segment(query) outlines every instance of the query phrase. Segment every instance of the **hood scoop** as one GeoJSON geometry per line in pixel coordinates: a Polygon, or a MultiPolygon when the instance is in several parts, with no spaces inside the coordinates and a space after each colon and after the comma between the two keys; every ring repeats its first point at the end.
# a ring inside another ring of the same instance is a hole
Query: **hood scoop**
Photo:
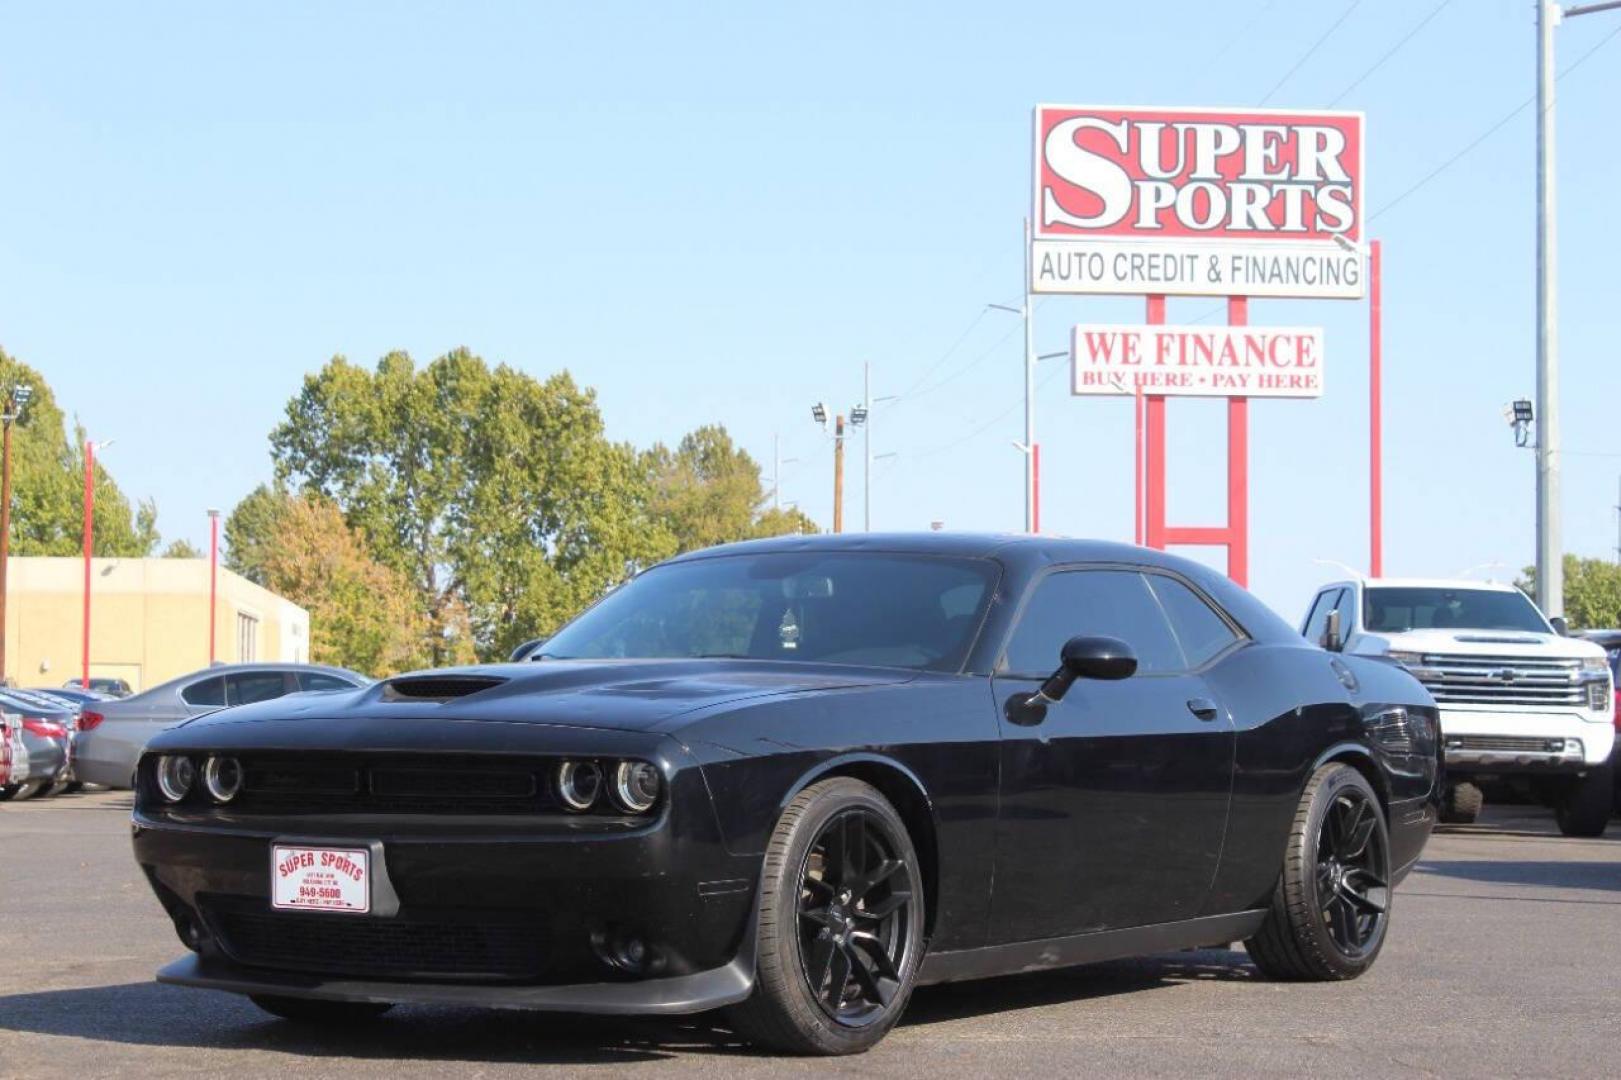
{"type": "Polygon", "coordinates": [[[508,679],[491,676],[463,675],[425,675],[404,677],[391,680],[384,684],[379,700],[385,702],[444,702],[472,695],[505,683],[508,679]]]}

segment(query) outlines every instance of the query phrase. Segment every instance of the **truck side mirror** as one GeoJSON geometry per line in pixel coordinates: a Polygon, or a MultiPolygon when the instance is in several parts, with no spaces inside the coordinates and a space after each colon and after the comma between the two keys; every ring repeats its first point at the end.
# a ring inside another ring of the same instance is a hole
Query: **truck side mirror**
{"type": "Polygon", "coordinates": [[[1563,616],[1554,616],[1549,621],[1556,633],[1563,637],[1569,637],[1569,629],[1567,621],[1563,616]]]}
{"type": "Polygon", "coordinates": [[[1325,630],[1319,643],[1324,650],[1336,652],[1341,651],[1343,644],[1341,632],[1340,610],[1336,609],[1327,613],[1325,630]]]}

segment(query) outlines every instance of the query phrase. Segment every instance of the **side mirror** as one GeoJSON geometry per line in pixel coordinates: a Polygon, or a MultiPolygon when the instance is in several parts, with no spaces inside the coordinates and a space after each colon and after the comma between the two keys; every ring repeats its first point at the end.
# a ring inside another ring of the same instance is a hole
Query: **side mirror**
{"type": "Polygon", "coordinates": [[[1069,639],[1061,649],[1060,666],[1043,684],[1031,703],[1055,703],[1063,698],[1077,678],[1111,681],[1128,678],[1136,672],[1138,661],[1130,645],[1118,639],[1099,636],[1077,636],[1069,639]]]}
{"type": "Polygon", "coordinates": [[[1340,611],[1336,609],[1327,613],[1325,630],[1319,643],[1324,650],[1336,652],[1341,651],[1343,644],[1341,629],[1340,611]]]}
{"type": "Polygon", "coordinates": [[[1567,620],[1562,616],[1554,616],[1549,621],[1553,628],[1561,637],[1569,637],[1569,629],[1567,620]]]}

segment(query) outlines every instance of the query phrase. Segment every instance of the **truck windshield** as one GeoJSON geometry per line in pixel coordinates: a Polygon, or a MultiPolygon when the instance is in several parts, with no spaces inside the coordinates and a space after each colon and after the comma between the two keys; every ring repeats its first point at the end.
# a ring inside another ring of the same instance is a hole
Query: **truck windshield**
{"type": "Polygon", "coordinates": [[[533,654],[532,659],[697,658],[715,657],[872,665],[943,671],[960,671],[997,579],[996,564],[985,560],[871,552],[718,556],[658,566],[625,585],[559,631],[533,654]]]}
{"type": "Polygon", "coordinates": [[[1552,633],[1551,628],[1528,598],[1522,592],[1446,587],[1373,587],[1366,590],[1364,621],[1368,630],[1375,632],[1402,632],[1421,629],[1463,629],[1552,633]]]}

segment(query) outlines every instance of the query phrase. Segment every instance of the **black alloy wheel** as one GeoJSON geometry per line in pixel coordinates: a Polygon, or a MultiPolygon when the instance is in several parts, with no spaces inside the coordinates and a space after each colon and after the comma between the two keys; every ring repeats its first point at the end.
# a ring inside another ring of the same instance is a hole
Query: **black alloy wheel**
{"type": "Polygon", "coordinates": [[[831,1055],[859,1053],[876,1044],[893,1027],[906,1007],[925,948],[925,902],[921,865],[906,825],[893,805],[874,786],[850,777],[835,777],[806,786],[786,807],[769,841],[764,859],[756,920],[756,979],[751,997],[727,1011],[733,1029],[751,1043],[793,1053],[831,1055]]]}
{"type": "Polygon", "coordinates": [[[1363,788],[1347,787],[1336,793],[1323,819],[1317,840],[1316,889],[1317,908],[1335,946],[1348,958],[1359,959],[1382,934],[1389,906],[1389,862],[1384,833],[1377,828],[1382,810],[1363,788]]]}
{"type": "Polygon", "coordinates": [[[1356,978],[1371,967],[1383,944],[1389,922],[1392,898],[1389,839],[1384,809],[1368,780],[1350,764],[1332,763],[1318,769],[1304,788],[1284,852],[1283,863],[1265,921],[1244,944],[1256,966],[1269,977],[1292,980],[1338,980],[1356,978]]]}
{"type": "Polygon", "coordinates": [[[810,991],[828,1016],[846,1027],[861,1027],[878,1019],[900,990],[900,973],[910,941],[910,909],[913,898],[905,868],[878,820],[860,808],[843,811],[824,826],[806,856],[800,878],[800,958],[810,991]]]}

